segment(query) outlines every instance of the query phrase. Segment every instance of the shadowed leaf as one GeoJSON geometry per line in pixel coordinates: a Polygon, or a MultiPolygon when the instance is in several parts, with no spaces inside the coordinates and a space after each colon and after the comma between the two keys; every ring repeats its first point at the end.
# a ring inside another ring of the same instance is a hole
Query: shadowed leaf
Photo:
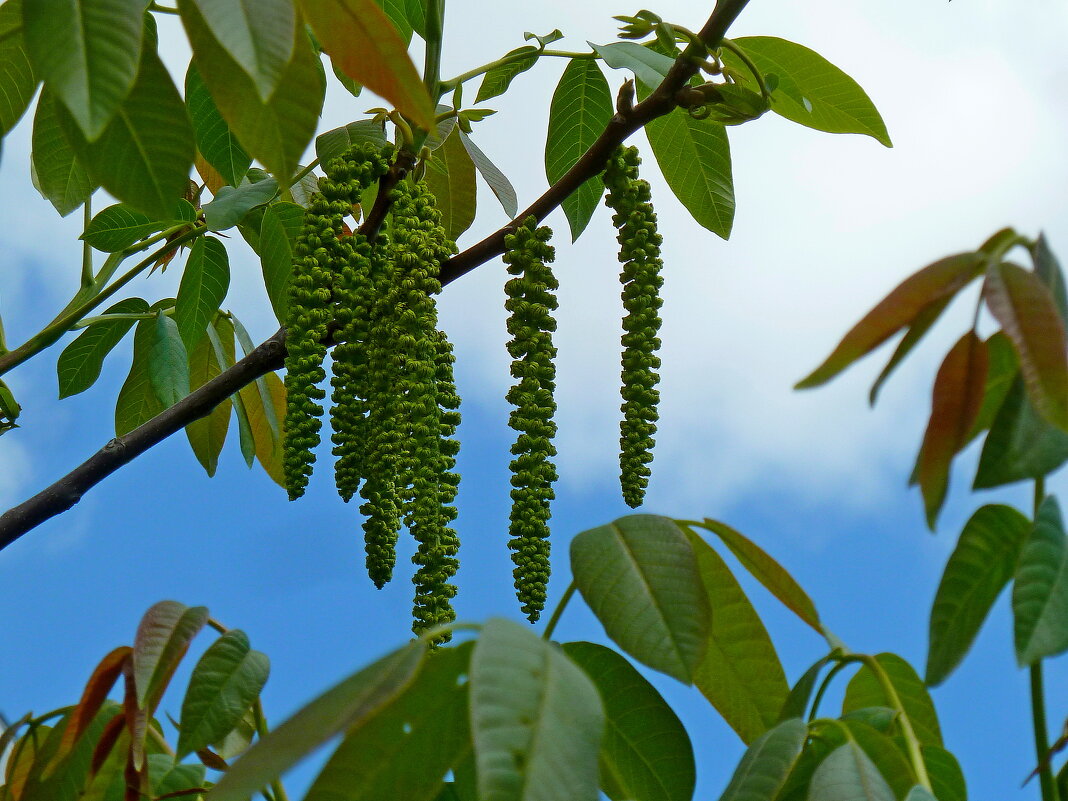
{"type": "Polygon", "coordinates": [[[516,76],[530,69],[536,64],[538,59],[537,48],[530,46],[522,46],[506,53],[505,58],[516,57],[516,60],[494,67],[486,72],[475,99],[476,104],[489,100],[505,93],[516,76]]]}
{"type": "Polygon", "coordinates": [[[793,718],[782,722],[762,735],[750,745],[735,771],[730,782],[719,801],[766,801],[777,798],[800,754],[807,736],[807,727],[801,719],[793,718]]]}
{"type": "Polygon", "coordinates": [[[315,144],[316,155],[322,165],[341,155],[352,145],[365,142],[369,142],[381,146],[386,145],[386,139],[382,124],[371,120],[360,120],[326,132],[316,137],[315,144]]]}
{"type": "MultiPolygon", "coordinates": [[[[215,474],[222,449],[224,445],[229,426],[232,404],[231,399],[227,398],[222,401],[206,416],[190,423],[185,428],[187,438],[196,457],[210,478],[215,474]]],[[[222,369],[216,355],[210,336],[203,336],[189,354],[190,391],[193,392],[221,373],[222,369]]]]}
{"type": "Polygon", "coordinates": [[[932,396],[932,410],[921,447],[918,465],[918,480],[923,495],[928,525],[933,531],[947,491],[952,460],[969,441],[969,435],[981,408],[988,370],[988,356],[985,344],[973,331],[968,331],[949,351],[936,376],[932,396]]]}
{"type": "Polygon", "coordinates": [[[455,240],[468,229],[474,220],[476,209],[475,165],[459,136],[459,128],[454,128],[450,134],[427,162],[425,181],[435,197],[437,207],[441,214],[441,222],[449,239],[455,240]]]}
{"type": "Polygon", "coordinates": [[[1030,520],[1012,507],[1001,505],[987,505],[976,511],[964,526],[956,546],[947,563],[931,609],[929,647],[926,671],[927,685],[936,686],[945,680],[966,655],[996,599],[1015,572],[1018,556],[1030,529],[1030,520]]]}
{"type": "Polygon", "coordinates": [[[511,220],[518,214],[518,202],[514,188],[506,176],[483,152],[467,135],[459,130],[459,137],[475,166],[500,203],[505,212],[511,220]]]}
{"type": "Polygon", "coordinates": [[[204,335],[207,324],[215,317],[228,291],[230,280],[229,260],[224,244],[214,237],[204,236],[194,241],[180,284],[176,299],[174,320],[187,351],[191,351],[204,335]]]}
{"type": "Polygon", "coordinates": [[[600,755],[602,788],[613,801],[639,798],[643,801],[689,801],[693,797],[695,782],[695,765],[691,741],[676,714],[652,685],[620,654],[601,645],[585,642],[575,642],[562,645],[563,652],[583,670],[598,688],[604,706],[607,724],[600,755]]]}
{"type": "Polygon", "coordinates": [[[571,564],[575,582],[584,599],[601,622],[610,638],[641,662],[686,683],[691,683],[697,666],[704,657],[705,642],[709,626],[709,609],[695,554],[687,536],[671,519],[652,515],[631,515],[576,535],[571,544],[571,564]]]}
{"type": "Polygon", "coordinates": [[[422,668],[427,650],[425,642],[415,641],[385,656],[341,682],[311,702],[257,743],[235,763],[205,797],[205,801],[245,801],[318,747],[340,733],[354,728],[377,715],[409,687],[422,668]]]}
{"type": "Polygon", "coordinates": [[[470,693],[470,720],[476,760],[479,798],[511,801],[595,801],[598,797],[598,749],[606,720],[597,688],[579,667],[553,645],[517,623],[493,617],[484,626],[471,658],[470,693]]]}
{"type": "Polygon", "coordinates": [[[265,208],[260,226],[259,239],[259,251],[265,288],[278,321],[285,319],[288,302],[288,284],[292,271],[293,249],[303,221],[304,210],[295,204],[280,202],[265,208]]]}
{"type": "Polygon", "coordinates": [[[1020,555],[1013,588],[1014,637],[1017,659],[1021,666],[1031,665],[1043,658],[1061,653],[1068,648],[1068,543],[1059,506],[1054,496],[1047,496],[1040,505],[1034,525],[1020,555]]]}
{"type": "Polygon", "coordinates": [[[809,798],[824,801],[896,801],[894,793],[868,755],[857,743],[850,741],[831,752],[816,769],[812,776],[809,798]]]}
{"type": "MultiPolygon", "coordinates": [[[[186,101],[193,128],[198,151],[208,163],[226,183],[235,187],[240,184],[251,164],[251,158],[231,131],[218,109],[195,64],[191,62],[186,75],[186,101]]],[[[214,195],[220,187],[209,187],[214,195]]]]}
{"type": "Polygon", "coordinates": [[[7,0],[0,8],[0,138],[6,135],[24,114],[36,91],[38,81],[28,55],[23,30],[23,0],[7,0]]]}
{"type": "Polygon", "coordinates": [[[749,743],[774,725],[789,692],[784,672],[766,629],[741,587],[722,558],[698,536],[692,534],[691,541],[712,614],[704,655],[694,674],[694,683],[745,743],[749,743]]]}
{"type": "Polygon", "coordinates": [[[1068,430],[1068,358],[1065,329],[1049,289],[1036,274],[1013,264],[991,264],[984,287],[984,297],[989,308],[1015,346],[1029,397],[1043,417],[1062,430],[1068,430]]]}
{"type": "Polygon", "coordinates": [[[922,339],[941,315],[953,297],[945,297],[926,306],[919,312],[908,328],[904,336],[896,348],[890,359],[873,384],[869,394],[869,404],[874,406],[882,386],[897,367],[922,339]]]}
{"type": "Polygon", "coordinates": [[[55,108],[56,100],[47,89],[43,89],[34,116],[32,131],[31,176],[35,187],[56,209],[61,216],[66,216],[79,207],[92,195],[96,188],[86,169],[79,160],[64,134],[55,108]]]}
{"type": "Polygon", "coordinates": [[[152,329],[152,340],[149,353],[149,381],[162,409],[168,408],[189,394],[188,356],[175,320],[159,311],[155,318],[142,322],[152,329]]]}

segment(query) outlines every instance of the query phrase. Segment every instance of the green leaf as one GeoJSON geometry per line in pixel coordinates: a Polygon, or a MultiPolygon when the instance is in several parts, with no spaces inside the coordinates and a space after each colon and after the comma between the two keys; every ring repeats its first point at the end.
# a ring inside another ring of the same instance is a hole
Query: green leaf
{"type": "Polygon", "coordinates": [[[174,222],[163,220],[154,221],[137,210],[123,204],[115,204],[104,209],[94,216],[80,238],[94,248],[103,252],[111,253],[123,250],[149,235],[162,230],[174,222]]]}
{"type": "MultiPolygon", "coordinates": [[[[123,338],[134,324],[135,320],[118,320],[93,324],[66,347],[59,357],[57,364],[60,399],[80,393],[92,386],[99,377],[104,359],[123,338]]],[[[104,315],[146,313],[149,309],[148,304],[140,298],[129,298],[114,304],[105,311],[104,315]]]]}
{"type": "Polygon", "coordinates": [[[93,753],[107,723],[119,713],[119,705],[108,699],[97,714],[72,751],[55,769],[44,774],[60,745],[68,718],[64,716],[54,728],[40,727],[38,734],[48,735],[43,739],[37,738],[40,745],[29,768],[25,786],[18,801],[75,801],[80,798],[80,791],[91,766],[93,753]]]}
{"type": "Polygon", "coordinates": [[[503,801],[595,801],[598,797],[598,752],[606,718],[596,687],[580,668],[553,645],[518,623],[495,617],[485,623],[470,660],[470,716],[477,768],[479,798],[503,801]]]}
{"type": "MultiPolygon", "coordinates": [[[[916,735],[922,744],[942,745],[940,727],[933,703],[923,682],[907,662],[896,654],[882,653],[875,657],[887,675],[901,702],[916,735]]],[[[843,713],[870,707],[896,707],[886,696],[878,679],[868,667],[864,666],[854,676],[848,684],[842,706],[843,713]]]]}
{"type": "Polygon", "coordinates": [[[407,117],[425,130],[434,128],[433,104],[419,75],[407,52],[407,45],[388,17],[373,0],[299,0],[305,18],[334,64],[352,79],[388,100],[407,117]]]}
{"type": "Polygon", "coordinates": [[[408,17],[407,0],[376,0],[377,4],[382,8],[393,24],[398,33],[405,42],[406,45],[410,45],[413,33],[413,29],[408,17]]]}
{"type": "Polygon", "coordinates": [[[325,164],[331,160],[341,155],[352,145],[367,142],[380,146],[384,146],[387,140],[381,123],[370,120],[359,120],[326,132],[318,136],[315,141],[316,154],[321,164],[325,164]]]}
{"type": "Polygon", "coordinates": [[[285,179],[292,175],[316,129],[325,91],[325,82],[319,70],[319,63],[303,30],[297,30],[293,48],[293,55],[286,65],[275,90],[268,101],[263,102],[253,81],[223,47],[201,14],[196,2],[210,5],[209,0],[179,0],[178,4],[186,31],[193,48],[194,62],[221,115],[249,155],[260,160],[276,178],[285,179]]]}
{"type": "Polygon", "coordinates": [[[744,568],[784,605],[819,633],[823,633],[818,613],[810,597],[783,567],[760,547],[736,530],[721,522],[706,518],[700,526],[717,535],[744,568]]]}
{"type": "Polygon", "coordinates": [[[693,549],[686,535],[671,519],[652,515],[628,515],[613,522],[578,534],[572,541],[570,551],[572,572],[578,589],[613,641],[642,663],[688,684],[692,682],[696,668],[704,657],[705,644],[710,625],[707,598],[693,549]]]}
{"type": "Polygon", "coordinates": [[[939,369],[935,379],[932,400],[932,409],[920,451],[917,476],[923,496],[928,526],[933,530],[946,496],[952,460],[968,444],[970,433],[981,409],[986,383],[989,361],[985,342],[971,329],[950,350],[939,369]]]}
{"type": "MultiPolygon", "coordinates": [[[[285,386],[275,373],[270,372],[242,388],[237,396],[241,401],[241,407],[247,412],[250,429],[255,445],[256,456],[270,477],[280,486],[284,486],[282,467],[284,432],[282,426],[286,413],[285,386]]],[[[230,314],[237,338],[246,357],[256,347],[247,332],[236,316],[230,314]]]]}
{"type": "Polygon", "coordinates": [[[275,178],[269,178],[253,183],[246,180],[235,186],[222,186],[212,201],[203,206],[205,221],[209,229],[215,231],[226,230],[238,224],[252,208],[269,202],[274,196],[279,188],[275,178]]]}
{"type": "Polygon", "coordinates": [[[936,686],[945,680],[966,655],[996,599],[1014,574],[1021,549],[1030,529],[1030,521],[1018,511],[1006,505],[987,505],[976,511],[964,526],[956,546],[947,563],[932,606],[930,618],[930,640],[925,679],[928,685],[936,686]]]}
{"type": "Polygon", "coordinates": [[[470,227],[475,217],[476,205],[475,165],[459,136],[459,128],[454,128],[442,145],[427,162],[425,181],[436,199],[438,209],[441,213],[441,222],[449,238],[455,240],[470,227]]]}
{"type": "Polygon", "coordinates": [[[735,771],[730,782],[719,801],[771,801],[777,797],[800,754],[808,734],[806,724],[800,718],[792,718],[784,721],[763,734],[750,745],[735,771]]]}
{"type": "Polygon", "coordinates": [[[116,198],[155,219],[168,219],[174,212],[175,204],[186,192],[195,149],[191,124],[184,104],[165,67],[154,50],[144,49],[136,82],[108,125],[95,141],[88,141],[62,106],[55,106],[67,140],[94,181],[105,188],[116,198]]]}
{"type": "Polygon", "coordinates": [[[216,105],[195,64],[191,62],[185,78],[186,102],[193,128],[197,149],[203,157],[230,186],[239,186],[251,163],[251,158],[231,131],[216,105]]]}
{"type": "Polygon", "coordinates": [[[23,0],[9,0],[0,7],[0,138],[7,134],[24,114],[36,91],[38,81],[28,56],[23,31],[23,0]]]}
{"type": "Polygon", "coordinates": [[[174,314],[174,321],[187,351],[191,351],[204,334],[208,322],[214,319],[228,291],[230,279],[229,261],[225,247],[221,241],[213,237],[203,236],[194,241],[178,290],[174,314]]]}
{"type": "MultiPolygon", "coordinates": [[[[698,224],[725,239],[730,238],[735,212],[735,200],[729,140],[724,125],[710,120],[696,120],[683,109],[677,109],[646,124],[645,131],[654,155],[670,189],[698,224]]],[[[650,91],[643,83],[637,83],[639,97],[644,98],[650,91]]]]}
{"type": "Polygon", "coordinates": [[[149,354],[149,380],[162,409],[168,408],[189,394],[188,355],[175,320],[159,311],[153,320],[147,320],[141,323],[151,327],[153,337],[149,354]]]}
{"type": "Polygon", "coordinates": [[[683,725],[659,693],[622,655],[601,645],[585,642],[575,642],[562,645],[563,652],[584,671],[597,687],[604,707],[607,725],[601,745],[601,786],[614,801],[637,798],[647,801],[691,801],[695,785],[695,766],[692,745],[683,725]],[[606,782],[611,782],[613,792],[607,790],[606,782]]]}
{"type": "MultiPolygon", "coordinates": [[[[206,416],[187,424],[185,428],[187,438],[196,457],[210,478],[215,474],[219,458],[228,432],[232,403],[228,397],[222,401],[206,416]]],[[[222,369],[212,338],[213,333],[217,341],[218,337],[209,321],[207,328],[208,336],[202,336],[189,354],[190,392],[195,391],[221,373],[222,369]]],[[[231,335],[231,348],[234,339],[231,335]]]]}
{"type": "Polygon", "coordinates": [[[967,793],[965,780],[959,764],[954,756],[949,752],[940,747],[931,745],[924,745],[921,750],[922,756],[935,794],[938,801],[967,801],[967,793]]]}
{"type": "Polygon", "coordinates": [[[283,82],[283,75],[292,58],[297,27],[296,13],[291,0],[256,0],[255,4],[248,0],[192,0],[204,23],[219,45],[250,79],[262,101],[267,102],[283,82]]]}
{"type": "Polygon", "coordinates": [[[246,801],[312,751],[338,734],[355,728],[380,713],[410,686],[422,668],[427,650],[426,642],[418,640],[394,651],[344,680],[308,704],[258,742],[235,763],[205,797],[205,801],[246,801]]]}
{"type": "Polygon", "coordinates": [[[207,622],[208,610],[204,606],[189,607],[174,601],[162,601],[152,606],[143,617],[138,627],[133,644],[133,675],[138,704],[141,709],[154,707],[194,637],[207,622]]]}
{"type": "Polygon", "coordinates": [[[518,215],[518,203],[516,193],[514,188],[506,176],[467,135],[459,130],[459,138],[478,171],[497,198],[510,220],[518,215]]]}
{"type": "Polygon", "coordinates": [[[24,7],[25,42],[37,74],[67,108],[87,140],[94,141],[104,132],[133,88],[140,69],[144,69],[142,50],[143,14],[146,5],[143,0],[33,0],[24,7]]]}
{"type": "Polygon", "coordinates": [[[222,739],[237,726],[248,709],[258,697],[269,675],[270,664],[267,655],[251,649],[247,635],[242,631],[233,629],[220,636],[205,652],[193,670],[182,704],[180,720],[181,726],[176,750],[178,759],[222,739]]]}
{"type": "MultiPolygon", "coordinates": [[[[890,148],[892,144],[881,116],[866,93],[853,79],[815,52],[801,45],[775,37],[760,36],[736,38],[733,43],[742,48],[763,74],[773,73],[778,78],[778,87],[772,94],[772,110],[785,118],[810,128],[831,133],[852,133],[868,135],[890,148]]],[[[736,55],[725,49],[720,53],[725,63],[750,85],[756,85],[746,67],[736,55]]]]}
{"type": "Polygon", "coordinates": [[[640,82],[650,89],[655,89],[674,65],[675,59],[633,41],[621,41],[605,45],[599,45],[588,43],[610,68],[630,70],[640,82]]]}
{"type": "Polygon", "coordinates": [[[407,801],[434,801],[442,787],[445,773],[472,750],[468,718],[468,685],[466,680],[473,643],[466,643],[456,648],[441,648],[431,655],[419,676],[406,691],[377,714],[347,731],[345,738],[315,780],[303,801],[378,801],[382,799],[403,799],[407,801]]]}
{"type": "MultiPolygon", "coordinates": [[[[847,727],[854,742],[861,747],[877,768],[879,773],[891,788],[895,798],[903,798],[917,779],[905,754],[891,738],[867,723],[853,717],[843,717],[843,721],[847,727]]],[[[884,710],[889,713],[893,721],[894,710],[884,710]]]]}
{"type": "Polygon", "coordinates": [[[1060,510],[1055,497],[1047,496],[1040,505],[1033,528],[1021,553],[1013,587],[1014,636],[1017,659],[1021,666],[1032,665],[1043,658],[1061,653],[1068,648],[1068,543],[1060,510]]]}
{"type": "Polygon", "coordinates": [[[932,303],[954,296],[977,276],[987,260],[982,253],[962,253],[942,259],[920,270],[906,279],[881,301],[848,332],[828,358],[808,376],[795,385],[795,389],[813,388],[827,382],[854,362],[866,355],[902,329],[909,325],[932,303]]]}
{"type": "Polygon", "coordinates": [[[1063,430],[1068,430],[1068,357],[1065,350],[1066,332],[1050,290],[1035,273],[1009,263],[993,263],[988,267],[983,296],[988,307],[1016,348],[1022,373],[1032,402],[1045,419],[1063,430]]]}
{"type": "Polygon", "coordinates": [[[426,34],[425,27],[426,26],[425,13],[426,9],[425,0],[404,0],[407,14],[406,15],[415,32],[425,39],[426,34]]]}
{"type": "Polygon", "coordinates": [[[163,408],[158,400],[150,379],[150,363],[152,346],[155,338],[155,320],[141,320],[135,330],[133,350],[133,359],[130,371],[117,397],[115,413],[116,436],[122,436],[143,424],[161,412],[163,408]]]}
{"type": "MultiPolygon", "coordinates": [[[[198,787],[203,787],[205,783],[205,766],[197,764],[176,764],[174,755],[165,754],[149,754],[147,758],[151,787],[155,797],[165,797],[169,794],[176,793],[198,787]]],[[[187,798],[194,794],[184,793],[180,798],[187,798]]]]}
{"type": "Polygon", "coordinates": [[[483,102],[503,94],[507,91],[512,81],[520,74],[532,68],[538,62],[538,49],[531,46],[525,46],[515,49],[506,54],[504,58],[517,57],[514,61],[492,68],[486,72],[475,99],[476,104],[483,102]],[[527,54],[523,57],[518,58],[522,54],[527,54]]]}
{"type": "Polygon", "coordinates": [[[789,689],[783,669],[769,636],[759,617],[723,559],[697,535],[690,536],[712,615],[704,655],[693,676],[695,684],[745,743],[750,743],[778,721],[780,711],[789,694],[789,689]]]}
{"type": "MultiPolygon", "coordinates": [[[[550,184],[555,184],[571,169],[604,131],[613,114],[612,98],[608,84],[596,61],[592,59],[570,59],[555,90],[550,107],[545,155],[546,176],[550,184]]],[[[563,201],[562,206],[569,223],[573,240],[577,240],[590,221],[604,191],[604,184],[598,176],[586,181],[563,201]]]]}
{"type": "Polygon", "coordinates": [[[822,801],[896,801],[895,795],[872,761],[861,747],[851,740],[830,753],[814,772],[808,797],[822,801]]]}
{"type": "Polygon", "coordinates": [[[267,294],[277,319],[281,321],[285,319],[288,300],[288,283],[292,272],[293,246],[300,231],[304,210],[295,204],[280,202],[267,207],[264,212],[259,233],[259,251],[264,282],[267,294]]]}
{"type": "Polygon", "coordinates": [[[1068,434],[1047,422],[1035,409],[1027,393],[1024,380],[1014,371],[1015,377],[991,425],[981,453],[973,489],[985,489],[1022,480],[1042,477],[1055,470],[1068,461],[1068,434]]]}
{"type": "Polygon", "coordinates": [[[881,388],[885,382],[904,359],[916,346],[939,318],[952,299],[951,297],[945,297],[926,306],[917,314],[886,365],[873,384],[869,394],[869,404],[874,406],[881,388]]]}
{"type": "Polygon", "coordinates": [[[96,186],[68,142],[60,123],[55,106],[57,102],[47,89],[42,89],[34,117],[32,132],[31,173],[34,185],[44,198],[50,201],[61,216],[65,216],[81,206],[95,192],[96,186]]]}

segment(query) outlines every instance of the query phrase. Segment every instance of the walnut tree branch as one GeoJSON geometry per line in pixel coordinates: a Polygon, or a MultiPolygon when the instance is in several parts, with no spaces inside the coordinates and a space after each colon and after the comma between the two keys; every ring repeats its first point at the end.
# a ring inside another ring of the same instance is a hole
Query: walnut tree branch
{"type": "MultiPolygon", "coordinates": [[[[45,489],[0,516],[0,551],[41,523],[73,507],[88,490],[127,463],[192,422],[209,414],[218,404],[258,378],[283,366],[286,351],[284,327],[231,367],[155,417],[125,435],[111,440],[89,459],[45,489]]],[[[659,87],[643,101],[629,108],[623,104],[591,147],[567,173],[516,217],[518,222],[532,215],[541,221],[587,180],[601,174],[613,150],[649,121],[675,110],[675,93],[695,75],[705,55],[702,48],[692,43],[677,60],[659,87]]],[[[443,264],[440,283],[444,286],[504,252],[504,236],[514,227],[514,220],[443,264]]],[[[749,0],[720,0],[698,35],[707,48],[716,47],[749,0]]],[[[389,190],[412,166],[407,162],[384,176],[374,208],[369,212],[360,230],[372,239],[387,212],[389,190]]]]}

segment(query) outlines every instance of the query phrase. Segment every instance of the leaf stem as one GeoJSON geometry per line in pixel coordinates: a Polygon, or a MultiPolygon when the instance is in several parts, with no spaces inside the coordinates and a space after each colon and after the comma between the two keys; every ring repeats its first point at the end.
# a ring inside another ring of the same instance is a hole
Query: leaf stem
{"type": "Polygon", "coordinates": [[[563,612],[577,589],[576,583],[573,579],[558,602],[547,624],[542,636],[546,640],[550,640],[561,617],[563,612]]]}
{"type": "Polygon", "coordinates": [[[764,77],[757,66],[745,52],[742,48],[737,45],[731,40],[725,37],[721,42],[722,46],[737,56],[745,65],[756,81],[759,87],[762,96],[766,101],[770,100],[770,93],[767,88],[764,77]]]}
{"type": "Polygon", "coordinates": [[[162,6],[152,1],[147,10],[167,14],[178,15],[179,13],[178,9],[162,6]]]}
{"type": "MultiPolygon", "coordinates": [[[[268,735],[269,731],[263,710],[261,698],[257,696],[252,708],[257,734],[261,741],[268,735]]],[[[271,788],[275,801],[289,801],[288,796],[281,782],[280,778],[275,778],[271,783],[271,788]]]]}
{"type": "Polygon", "coordinates": [[[537,57],[546,56],[573,59],[600,59],[599,55],[594,52],[576,52],[533,48],[536,52],[524,51],[507,54],[496,60],[470,70],[440,83],[443,93],[453,90],[459,85],[484,74],[493,69],[523,60],[532,56],[537,57]]]}
{"type": "Polygon", "coordinates": [[[52,323],[18,347],[0,357],[0,375],[2,375],[55,343],[79,321],[164,255],[191,240],[206,233],[207,229],[201,225],[171,240],[163,247],[150,254],[114,282],[80,305],[63,314],[52,323]]]}
{"type": "Polygon", "coordinates": [[[814,698],[808,718],[809,723],[813,722],[817,716],[819,708],[823,698],[837,674],[847,667],[849,663],[846,661],[838,661],[832,668],[825,677],[818,690],[814,698]]]}
{"type": "MultiPolygon", "coordinates": [[[[92,286],[94,281],[94,276],[92,256],[92,248],[88,241],[83,240],[82,253],[82,263],[81,284],[82,290],[92,286]]],[[[83,235],[88,228],[92,218],[91,197],[85,200],[83,211],[83,235]]]]}
{"type": "MultiPolygon", "coordinates": [[[[1048,723],[1046,719],[1043,666],[1040,660],[1030,666],[1030,688],[1032,720],[1036,755],[1041,791],[1042,801],[1059,801],[1058,787],[1053,775],[1049,755],[1048,723]]],[[[1037,520],[1039,509],[1046,495],[1044,477],[1038,477],[1034,483],[1033,506],[1033,516],[1037,520]]]]}

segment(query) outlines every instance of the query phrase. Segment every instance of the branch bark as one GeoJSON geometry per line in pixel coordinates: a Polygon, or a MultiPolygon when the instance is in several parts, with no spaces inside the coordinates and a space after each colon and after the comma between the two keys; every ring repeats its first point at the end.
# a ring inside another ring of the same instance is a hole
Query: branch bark
{"type": "MultiPolygon", "coordinates": [[[[283,366],[286,353],[284,327],[231,367],[160,414],[125,435],[111,440],[89,459],[45,489],[0,516],[0,551],[46,520],[72,508],[88,490],[130,461],[192,422],[209,414],[218,404],[258,378],[283,366]]],[[[541,221],[587,180],[600,174],[615,148],[651,120],[671,112],[676,107],[675,94],[696,73],[703,54],[692,44],[677,60],[660,86],[641,103],[616,113],[597,140],[573,167],[511,222],[443,264],[440,276],[443,287],[504,252],[504,238],[516,223],[532,215],[541,221]]],[[[708,47],[716,46],[750,0],[720,0],[699,34],[708,47]]],[[[388,209],[388,191],[411,165],[391,172],[374,208],[360,230],[372,238],[388,209]]]]}

